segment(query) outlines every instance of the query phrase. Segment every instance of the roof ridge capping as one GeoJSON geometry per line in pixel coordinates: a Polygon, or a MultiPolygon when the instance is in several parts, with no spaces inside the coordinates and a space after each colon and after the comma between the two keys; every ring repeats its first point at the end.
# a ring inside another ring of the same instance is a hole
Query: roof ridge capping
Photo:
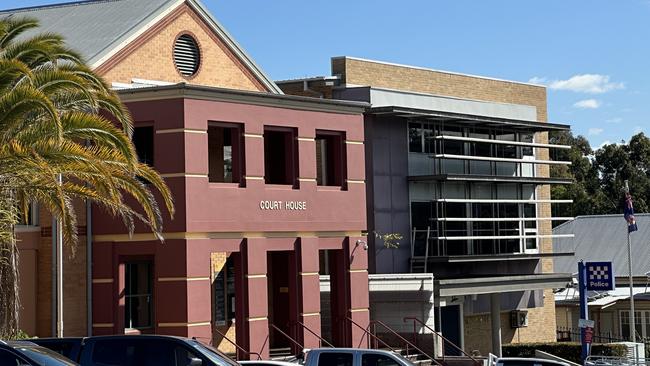
{"type": "Polygon", "coordinates": [[[349,59],[358,61],[374,63],[392,66],[407,68],[426,71],[442,73],[448,74],[482,79],[524,85],[542,88],[546,89],[547,87],[544,85],[512,80],[465,73],[442,70],[425,67],[403,64],[384,61],[368,59],[358,57],[346,56],[336,56],[331,58],[331,60],[340,59],[349,59]]]}
{"type": "Polygon", "coordinates": [[[27,12],[39,10],[43,9],[58,8],[62,8],[75,6],[88,5],[99,3],[119,2],[124,0],[82,0],[78,1],[73,1],[60,3],[56,3],[40,5],[25,7],[15,8],[0,10],[0,14],[7,13],[27,12]]]}

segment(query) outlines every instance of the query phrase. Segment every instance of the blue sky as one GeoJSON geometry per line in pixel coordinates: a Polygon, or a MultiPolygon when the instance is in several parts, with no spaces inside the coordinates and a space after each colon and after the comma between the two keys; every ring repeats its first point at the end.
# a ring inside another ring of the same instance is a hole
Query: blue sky
{"type": "MultiPolygon", "coordinates": [[[[295,0],[203,0],[213,13],[273,79],[281,79],[330,74],[329,61],[331,56],[345,55],[519,81],[536,81],[548,85],[549,121],[572,124],[575,133],[586,136],[594,148],[605,142],[626,140],[639,131],[650,134],[650,46],[650,0],[607,1],[603,0],[579,1],[477,1],[463,0],[433,1],[343,0],[313,1],[295,0]]],[[[0,0],[1,9],[59,2],[44,0],[0,0]]]]}

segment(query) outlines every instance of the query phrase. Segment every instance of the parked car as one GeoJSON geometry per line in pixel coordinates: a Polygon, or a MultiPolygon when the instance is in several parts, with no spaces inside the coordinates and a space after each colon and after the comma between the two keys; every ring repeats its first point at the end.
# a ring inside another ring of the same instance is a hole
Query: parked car
{"type": "Polygon", "coordinates": [[[285,361],[265,360],[251,360],[249,361],[239,361],[240,364],[246,366],[299,366],[300,364],[292,362],[285,361]]]}
{"type": "Polygon", "coordinates": [[[173,336],[151,335],[115,335],[113,336],[96,336],[84,338],[49,338],[33,339],[34,342],[50,349],[67,355],[82,366],[238,366],[240,365],[219,351],[196,340],[173,336]]]}
{"type": "Polygon", "coordinates": [[[415,364],[398,354],[382,350],[368,349],[340,348],[318,348],[307,351],[304,366],[412,366],[415,364]]]}
{"type": "Polygon", "coordinates": [[[51,350],[28,341],[10,341],[6,342],[0,340],[0,365],[5,366],[77,366],[78,364],[73,362],[65,357],[51,350]]]}

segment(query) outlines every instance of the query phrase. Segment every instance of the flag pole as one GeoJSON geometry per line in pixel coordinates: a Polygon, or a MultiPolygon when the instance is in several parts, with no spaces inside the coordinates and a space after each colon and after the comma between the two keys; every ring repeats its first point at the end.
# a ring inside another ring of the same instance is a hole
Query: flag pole
{"type": "MultiPolygon", "coordinates": [[[[634,357],[636,362],[637,358],[636,331],[635,313],[634,298],[633,283],[632,260],[632,253],[631,238],[629,228],[627,231],[628,257],[628,271],[629,275],[628,279],[629,283],[630,301],[630,326],[631,342],[635,343],[634,348],[634,357]]],[[[629,194],[629,185],[627,179],[625,182],[625,191],[626,195],[629,194]]]]}

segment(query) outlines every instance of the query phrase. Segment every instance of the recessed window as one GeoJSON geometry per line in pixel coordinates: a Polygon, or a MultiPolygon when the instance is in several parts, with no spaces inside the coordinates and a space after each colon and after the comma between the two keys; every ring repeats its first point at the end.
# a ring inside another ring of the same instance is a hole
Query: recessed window
{"type": "Polygon", "coordinates": [[[174,45],[173,54],[175,64],[178,70],[182,75],[187,77],[192,76],[198,71],[200,63],[200,50],[197,41],[191,36],[187,34],[184,34],[178,37],[174,45]]]}
{"type": "Polygon", "coordinates": [[[154,165],[154,150],[153,146],[154,142],[154,131],[153,126],[143,126],[141,127],[135,127],[132,138],[133,142],[135,146],[139,162],[152,166],[154,165]]]}
{"type": "Polygon", "coordinates": [[[234,183],[240,183],[243,172],[243,150],[242,126],[239,124],[219,124],[210,124],[208,128],[209,182],[234,183]]]}
{"type": "Polygon", "coordinates": [[[140,261],[136,262],[129,262],[125,263],[125,328],[134,329],[142,329],[152,327],[153,323],[152,319],[153,309],[152,284],[153,278],[152,263],[149,261],[140,261]]]}
{"type": "Polygon", "coordinates": [[[265,172],[265,184],[275,184],[292,185],[296,182],[297,174],[297,161],[298,155],[297,148],[296,129],[292,128],[288,128],[267,126],[264,131],[264,150],[265,172]]]}
{"type": "Polygon", "coordinates": [[[344,139],[344,133],[332,131],[317,131],[315,140],[316,146],[317,184],[323,186],[342,186],[345,180],[346,158],[344,139]]]}

